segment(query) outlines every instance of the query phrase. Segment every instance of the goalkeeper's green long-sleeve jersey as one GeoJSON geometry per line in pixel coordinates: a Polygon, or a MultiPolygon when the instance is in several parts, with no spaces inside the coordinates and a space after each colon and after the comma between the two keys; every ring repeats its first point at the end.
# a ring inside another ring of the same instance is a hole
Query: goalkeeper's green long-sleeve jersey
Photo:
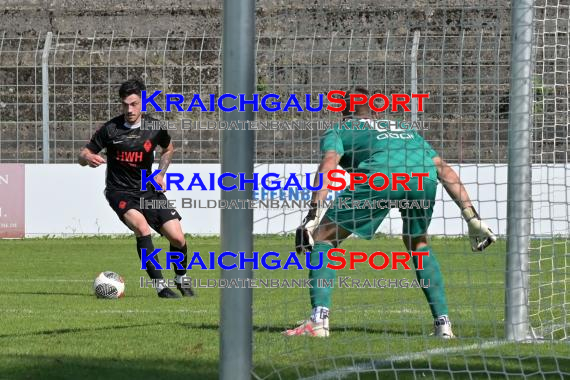
{"type": "Polygon", "coordinates": [[[341,157],[340,164],[346,172],[372,173],[381,172],[388,175],[392,173],[429,173],[429,179],[437,182],[437,171],[432,159],[438,155],[428,143],[413,129],[398,128],[397,123],[384,120],[356,119],[346,121],[327,130],[321,139],[321,152],[336,151],[341,157]]]}

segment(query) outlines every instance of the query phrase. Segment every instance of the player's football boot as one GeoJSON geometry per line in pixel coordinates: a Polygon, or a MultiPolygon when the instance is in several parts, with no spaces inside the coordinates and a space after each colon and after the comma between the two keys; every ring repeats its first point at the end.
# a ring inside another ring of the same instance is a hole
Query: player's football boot
{"type": "Polygon", "coordinates": [[[180,296],[167,287],[166,287],[161,290],[161,291],[157,293],[159,298],[181,298],[181,296],[180,296]]]}
{"type": "Polygon", "coordinates": [[[177,282],[176,281],[176,286],[179,291],[181,292],[183,298],[184,297],[192,297],[195,295],[192,289],[189,284],[187,285],[182,286],[182,284],[177,282]]]}
{"type": "Polygon", "coordinates": [[[455,338],[451,328],[451,323],[447,316],[442,316],[434,320],[434,335],[441,338],[446,339],[450,339],[455,338]]]}
{"type": "Polygon", "coordinates": [[[298,327],[282,332],[283,335],[288,336],[301,336],[324,337],[329,337],[329,318],[325,318],[320,322],[314,322],[311,318],[305,321],[299,322],[300,324],[298,327]]]}

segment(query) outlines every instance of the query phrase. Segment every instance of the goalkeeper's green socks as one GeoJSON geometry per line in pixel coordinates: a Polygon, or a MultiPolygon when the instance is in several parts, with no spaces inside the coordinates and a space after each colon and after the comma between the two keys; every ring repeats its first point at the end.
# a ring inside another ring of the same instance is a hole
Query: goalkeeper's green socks
{"type": "MultiPolygon", "coordinates": [[[[418,281],[423,280],[423,285],[429,287],[422,287],[422,290],[429,304],[433,318],[436,319],[441,316],[448,315],[448,307],[445,293],[443,277],[440,268],[439,264],[431,246],[425,246],[415,250],[421,252],[429,252],[429,256],[423,256],[423,270],[416,270],[416,276],[418,281]]],[[[413,255],[413,262],[415,267],[418,268],[418,257],[413,255]]]]}
{"type": "Polygon", "coordinates": [[[330,261],[327,257],[327,253],[329,250],[334,248],[333,245],[322,242],[316,242],[311,252],[310,259],[311,265],[314,266],[318,265],[320,260],[319,252],[322,252],[322,265],[320,269],[314,270],[310,270],[309,277],[311,286],[310,291],[310,300],[314,311],[317,306],[325,307],[328,311],[331,305],[332,291],[332,287],[319,287],[320,282],[317,280],[325,280],[329,281],[332,280],[334,287],[334,281],[336,277],[336,270],[325,267],[330,261]]]}
{"type": "MultiPolygon", "coordinates": [[[[424,246],[416,251],[429,252],[429,256],[423,256],[423,270],[416,270],[416,276],[419,281],[423,280],[423,284],[429,286],[422,289],[430,307],[434,319],[444,315],[448,315],[448,307],[445,293],[443,277],[439,265],[432,248],[429,246],[424,246]]],[[[330,262],[327,257],[327,252],[334,248],[333,245],[321,242],[316,242],[313,248],[310,259],[311,265],[318,265],[320,259],[319,252],[323,252],[322,257],[322,265],[320,269],[316,270],[310,270],[309,277],[311,286],[310,291],[310,297],[313,314],[320,314],[320,310],[315,309],[318,307],[324,307],[328,310],[331,306],[332,296],[332,287],[320,287],[318,280],[323,280],[332,281],[333,285],[336,278],[336,271],[325,266],[330,262]]],[[[418,265],[418,257],[414,255],[413,260],[416,269],[418,265]]]]}

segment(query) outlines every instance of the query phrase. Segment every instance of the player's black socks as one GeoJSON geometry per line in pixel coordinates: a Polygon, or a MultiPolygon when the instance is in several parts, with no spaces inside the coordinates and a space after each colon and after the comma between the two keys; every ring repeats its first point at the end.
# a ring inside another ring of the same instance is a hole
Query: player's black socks
{"type": "MultiPolygon", "coordinates": [[[[145,248],[147,253],[147,254],[155,250],[152,241],[151,235],[146,235],[148,236],[136,237],[137,243],[137,250],[139,257],[140,261],[142,257],[142,253],[141,249],[145,248]]],[[[161,270],[155,268],[154,264],[147,262],[146,267],[147,267],[146,271],[151,279],[161,279],[163,278],[161,270]]],[[[158,257],[156,257],[156,261],[158,262],[158,257]]]]}
{"type": "Polygon", "coordinates": [[[184,269],[177,269],[177,268],[176,264],[172,265],[174,266],[176,275],[185,275],[187,271],[186,269],[187,265],[187,244],[183,245],[185,246],[181,248],[176,247],[171,244],[170,247],[170,252],[179,252],[183,254],[183,260],[181,261],[181,265],[182,265],[184,269]]]}

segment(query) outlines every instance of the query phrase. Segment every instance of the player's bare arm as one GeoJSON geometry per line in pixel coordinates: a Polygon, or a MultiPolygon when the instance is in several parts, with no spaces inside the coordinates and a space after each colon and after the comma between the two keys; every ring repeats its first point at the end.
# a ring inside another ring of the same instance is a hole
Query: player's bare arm
{"type": "Polygon", "coordinates": [[[103,157],[98,154],[96,154],[86,147],[81,149],[81,150],[78,156],[78,161],[81,166],[89,166],[94,168],[99,166],[102,164],[106,163],[106,161],[103,157]]]}
{"type": "Polygon", "coordinates": [[[171,142],[167,147],[162,149],[161,156],[158,169],[162,172],[156,177],[156,182],[160,185],[162,189],[166,189],[166,185],[164,177],[169,166],[172,160],[173,155],[175,150],[173,145],[171,142]]]}
{"type": "Polygon", "coordinates": [[[468,225],[472,251],[482,251],[496,241],[496,237],[488,226],[481,219],[472,204],[466,189],[454,169],[449,166],[446,162],[439,157],[434,157],[433,160],[437,170],[438,178],[446,190],[449,195],[455,202],[461,210],[464,219],[468,225]]]}
{"type": "Polygon", "coordinates": [[[327,187],[330,182],[327,176],[328,172],[337,168],[341,158],[339,154],[335,151],[327,151],[324,155],[318,169],[318,173],[314,180],[313,187],[319,186],[319,176],[318,174],[323,173],[323,183],[321,189],[313,192],[311,202],[316,203],[326,200],[328,195],[328,191],[327,187]]]}
{"type": "Polygon", "coordinates": [[[433,160],[437,170],[437,174],[440,181],[449,195],[461,210],[472,206],[470,198],[463,184],[454,169],[438,156],[433,158],[433,160]]]}

